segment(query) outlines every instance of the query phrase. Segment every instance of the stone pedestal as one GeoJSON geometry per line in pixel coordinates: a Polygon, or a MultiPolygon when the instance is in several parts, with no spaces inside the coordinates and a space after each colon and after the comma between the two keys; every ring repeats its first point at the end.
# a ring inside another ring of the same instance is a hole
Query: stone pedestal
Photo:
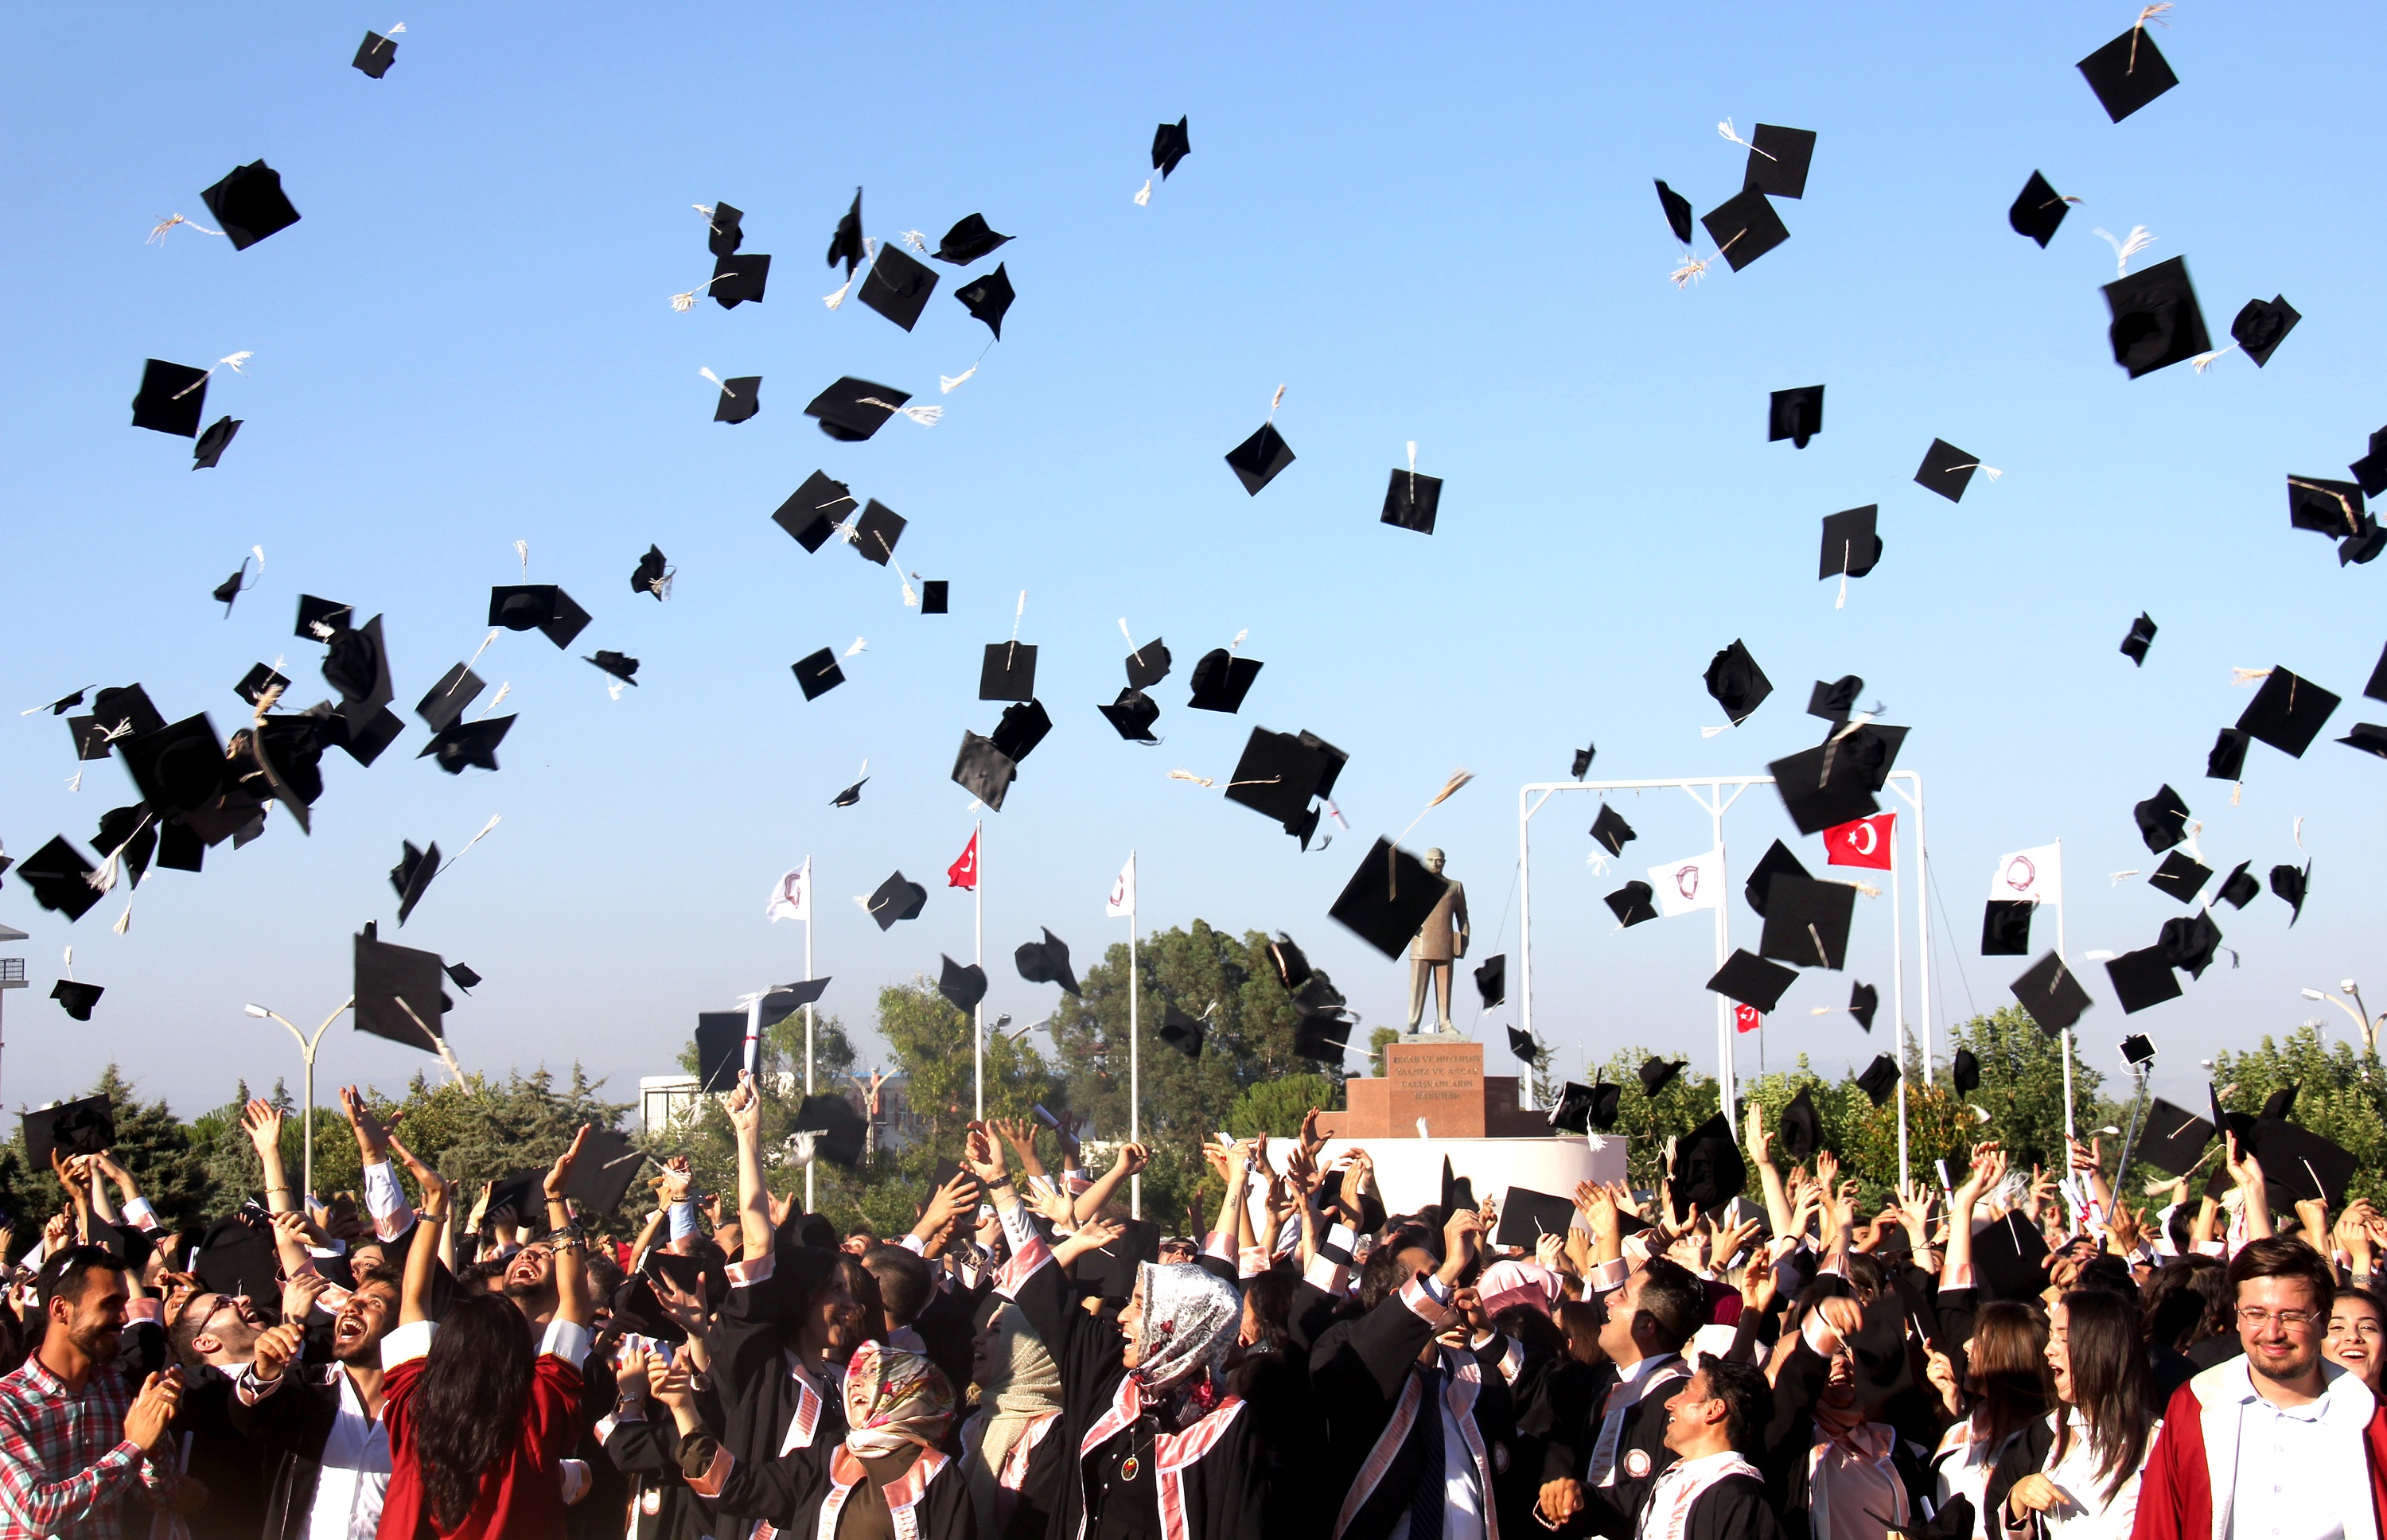
{"type": "Polygon", "coordinates": [[[1329,1136],[1360,1140],[1419,1138],[1419,1119],[1424,1119],[1429,1138],[1531,1138],[1549,1135],[1545,1114],[1519,1107],[1519,1079],[1484,1075],[1481,1042],[1436,1036],[1390,1042],[1384,1050],[1389,1075],[1380,1078],[1355,1078],[1346,1081],[1347,1112],[1324,1114],[1320,1124],[1329,1136]]]}

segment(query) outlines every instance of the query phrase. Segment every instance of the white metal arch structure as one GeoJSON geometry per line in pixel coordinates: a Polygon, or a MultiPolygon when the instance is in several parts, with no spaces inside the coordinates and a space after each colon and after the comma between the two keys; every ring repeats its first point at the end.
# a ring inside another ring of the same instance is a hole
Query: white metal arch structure
{"type": "MultiPolygon", "coordinates": [[[[1530,828],[1533,818],[1554,793],[1680,789],[1710,814],[1714,848],[1722,860],[1724,850],[1724,814],[1749,788],[1774,785],[1774,777],[1762,776],[1531,783],[1520,789],[1520,1014],[1522,1029],[1530,1035],[1534,1029],[1533,947],[1531,923],[1530,828]]],[[[1927,865],[1923,789],[1918,773],[1893,770],[1888,786],[1912,810],[1912,845],[1918,879],[1917,907],[1923,1067],[1926,1080],[1932,1077],[1927,865]]],[[[1904,957],[1901,883],[1904,863],[1896,858],[1896,837],[1893,833],[1892,891],[1893,948],[1892,1003],[1901,1064],[1909,1039],[1903,995],[1904,957]]],[[[1732,1003],[1719,993],[1717,1006],[1719,1081],[1724,1109],[1737,1128],[1732,1003]]],[[[1731,952],[1728,900],[1715,910],[1715,961],[1720,968],[1731,952]]],[[[1904,1080],[1900,1081],[1901,1178],[1905,1175],[1904,1080]]],[[[1727,861],[1716,880],[1729,889],[1727,861]]]]}

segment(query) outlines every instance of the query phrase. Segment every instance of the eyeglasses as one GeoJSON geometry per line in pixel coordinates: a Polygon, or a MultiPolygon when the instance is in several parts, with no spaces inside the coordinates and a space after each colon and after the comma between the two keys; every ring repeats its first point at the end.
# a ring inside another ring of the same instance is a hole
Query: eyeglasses
{"type": "Polygon", "coordinates": [[[2242,1327],[2261,1331],[2276,1321],[2285,1331],[2299,1332],[2311,1329],[2321,1318],[2318,1312],[2310,1309],[2272,1311],[2257,1306],[2242,1306],[2237,1309],[2237,1320],[2242,1327]]]}

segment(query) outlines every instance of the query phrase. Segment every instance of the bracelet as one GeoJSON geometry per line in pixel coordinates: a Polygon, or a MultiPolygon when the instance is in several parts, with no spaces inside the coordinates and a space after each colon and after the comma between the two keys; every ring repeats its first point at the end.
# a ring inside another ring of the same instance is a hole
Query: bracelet
{"type": "Polygon", "coordinates": [[[986,1184],[990,1191],[1004,1188],[1014,1188],[1013,1180],[1008,1174],[1004,1174],[990,1180],[986,1184]]]}

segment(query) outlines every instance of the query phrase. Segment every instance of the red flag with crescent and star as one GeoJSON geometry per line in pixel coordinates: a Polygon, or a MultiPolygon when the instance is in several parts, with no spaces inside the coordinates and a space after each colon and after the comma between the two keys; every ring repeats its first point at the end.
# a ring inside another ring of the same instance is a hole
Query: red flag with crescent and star
{"type": "Polygon", "coordinates": [[[1828,828],[1824,835],[1828,865],[1886,870],[1893,867],[1894,812],[1886,812],[1828,828]]]}
{"type": "Polygon", "coordinates": [[[1746,1004],[1735,1004],[1734,1017],[1737,1033],[1743,1034],[1762,1029],[1763,1015],[1754,1007],[1746,1004]]]}
{"type": "Polygon", "coordinates": [[[949,887],[975,890],[979,877],[979,833],[974,831],[967,846],[948,870],[949,887]]]}

